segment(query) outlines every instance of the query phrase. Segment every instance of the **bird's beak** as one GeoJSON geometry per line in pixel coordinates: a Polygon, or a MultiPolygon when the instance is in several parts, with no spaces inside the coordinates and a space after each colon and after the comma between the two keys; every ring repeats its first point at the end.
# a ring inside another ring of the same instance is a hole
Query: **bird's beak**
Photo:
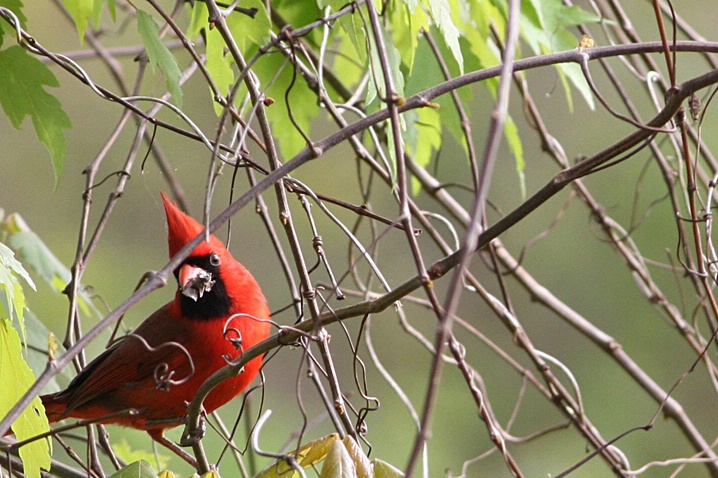
{"type": "Polygon", "coordinates": [[[212,278],[212,274],[201,268],[189,264],[185,264],[180,269],[178,277],[179,283],[179,288],[182,294],[190,298],[195,301],[202,297],[204,293],[210,291],[215,282],[212,278]]]}

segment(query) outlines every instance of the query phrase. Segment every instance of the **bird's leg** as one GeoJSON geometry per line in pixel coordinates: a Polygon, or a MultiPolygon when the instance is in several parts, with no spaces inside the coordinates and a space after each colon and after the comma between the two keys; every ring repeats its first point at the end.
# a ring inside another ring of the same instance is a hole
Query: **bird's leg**
{"type": "Polygon", "coordinates": [[[178,445],[164,436],[162,429],[156,429],[154,430],[148,430],[147,432],[153,440],[162,445],[177,455],[192,466],[193,468],[197,469],[198,465],[195,457],[186,452],[178,445]]]}

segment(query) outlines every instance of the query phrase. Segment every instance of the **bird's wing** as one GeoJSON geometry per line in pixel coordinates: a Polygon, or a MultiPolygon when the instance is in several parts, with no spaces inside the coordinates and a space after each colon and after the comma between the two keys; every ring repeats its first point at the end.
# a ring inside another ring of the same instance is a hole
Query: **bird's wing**
{"type": "MultiPolygon", "coordinates": [[[[189,376],[193,369],[191,357],[182,343],[185,339],[181,322],[174,315],[172,306],[168,304],[146,319],[135,332],[124,337],[115,345],[105,351],[84,368],[61,395],[67,402],[67,411],[81,407],[102,396],[108,395],[108,400],[112,401],[112,394],[118,398],[125,395],[121,392],[131,389],[152,390],[170,386],[173,381],[178,381],[189,376]]],[[[117,403],[118,408],[123,408],[122,403],[117,403]]]]}

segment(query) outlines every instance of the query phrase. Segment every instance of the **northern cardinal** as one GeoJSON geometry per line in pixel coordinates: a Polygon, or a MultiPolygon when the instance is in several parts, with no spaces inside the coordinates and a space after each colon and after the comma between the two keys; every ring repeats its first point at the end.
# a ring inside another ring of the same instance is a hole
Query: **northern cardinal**
{"type": "MultiPolygon", "coordinates": [[[[242,264],[235,260],[220,240],[211,234],[209,241],[201,242],[187,259],[173,272],[179,284],[174,299],[151,315],[134,331],[89,363],[62,392],[41,396],[50,423],[67,418],[92,419],[99,423],[115,424],[147,431],[152,438],[168,447],[192,464],[194,459],[162,435],[164,430],[182,424],[187,414],[186,407],[206,379],[250,347],[265,339],[269,333],[269,310],[259,285],[242,264]]],[[[177,208],[166,196],[162,194],[168,225],[169,257],[173,256],[185,245],[204,230],[203,226],[177,208]]],[[[249,362],[240,374],[218,385],[206,398],[203,407],[209,414],[242,392],[254,379],[260,369],[262,358],[258,357],[249,362]]]]}

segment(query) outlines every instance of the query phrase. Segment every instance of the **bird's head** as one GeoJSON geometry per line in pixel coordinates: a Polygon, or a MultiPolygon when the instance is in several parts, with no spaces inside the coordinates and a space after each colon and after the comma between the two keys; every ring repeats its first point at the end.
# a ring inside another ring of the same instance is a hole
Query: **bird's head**
{"type": "MultiPolygon", "coordinates": [[[[211,234],[208,241],[201,242],[174,272],[178,285],[177,295],[184,317],[211,318],[225,316],[231,312],[231,295],[228,290],[227,277],[240,278],[250,275],[231,255],[222,242],[211,234]]],[[[166,195],[162,194],[167,219],[169,256],[172,257],[189,242],[204,231],[204,226],[180,210],[166,195]]]]}

